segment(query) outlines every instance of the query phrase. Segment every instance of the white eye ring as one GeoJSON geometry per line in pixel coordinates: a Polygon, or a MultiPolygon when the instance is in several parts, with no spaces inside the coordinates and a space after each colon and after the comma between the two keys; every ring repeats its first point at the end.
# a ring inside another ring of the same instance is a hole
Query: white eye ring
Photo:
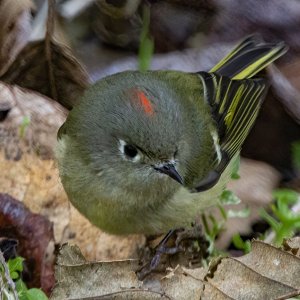
{"type": "Polygon", "coordinates": [[[137,162],[140,161],[141,157],[141,156],[138,150],[135,146],[128,144],[123,140],[119,140],[119,149],[124,159],[129,160],[133,162],[137,162]]]}

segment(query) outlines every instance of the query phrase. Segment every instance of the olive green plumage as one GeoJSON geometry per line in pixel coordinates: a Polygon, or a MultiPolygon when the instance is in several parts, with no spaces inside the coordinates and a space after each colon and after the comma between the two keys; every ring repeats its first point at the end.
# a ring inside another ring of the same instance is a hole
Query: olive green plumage
{"type": "Polygon", "coordinates": [[[158,233],[190,223],[201,210],[215,204],[230,176],[232,162],[237,155],[257,115],[267,87],[264,79],[247,79],[285,52],[284,44],[267,44],[258,42],[253,36],[244,41],[214,69],[212,73],[201,72],[196,74],[173,71],[150,71],[146,72],[128,71],[107,77],[96,83],[87,90],[81,102],[71,112],[58,134],[58,144],[56,153],[62,182],[70,200],[78,210],[97,226],[106,231],[117,234],[140,233],[158,233]],[[228,77],[233,77],[240,80],[233,80],[228,77]]]}

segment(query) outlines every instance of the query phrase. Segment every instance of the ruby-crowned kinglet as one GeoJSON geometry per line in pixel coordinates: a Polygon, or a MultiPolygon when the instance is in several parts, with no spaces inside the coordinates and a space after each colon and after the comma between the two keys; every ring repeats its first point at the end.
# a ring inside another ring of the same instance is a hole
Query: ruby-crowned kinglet
{"type": "Polygon", "coordinates": [[[147,234],[162,233],[191,223],[199,212],[217,203],[218,199],[231,175],[233,162],[236,157],[255,120],[267,89],[266,79],[252,77],[286,51],[284,43],[272,44],[262,43],[254,37],[248,37],[209,72],[187,73],[176,71],[150,71],[146,72],[130,71],[119,73],[105,78],[88,88],[80,103],[71,112],[58,134],[57,157],[61,180],[70,200],[78,210],[94,224],[105,231],[116,234],[142,233],[147,234]]]}

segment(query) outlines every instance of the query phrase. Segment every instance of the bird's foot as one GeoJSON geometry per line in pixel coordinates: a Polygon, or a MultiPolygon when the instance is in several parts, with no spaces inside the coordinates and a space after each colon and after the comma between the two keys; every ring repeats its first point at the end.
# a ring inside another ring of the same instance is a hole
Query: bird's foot
{"type": "MultiPolygon", "coordinates": [[[[154,250],[154,254],[150,260],[145,264],[142,267],[137,273],[138,278],[141,280],[151,273],[157,270],[163,257],[166,256],[170,257],[176,254],[185,252],[188,250],[189,253],[193,253],[197,252],[197,256],[199,256],[199,251],[202,259],[207,248],[207,242],[202,232],[201,224],[194,224],[191,228],[183,229],[184,228],[178,229],[170,230],[166,236],[161,240],[154,250]],[[195,250],[195,242],[199,246],[195,250]]],[[[193,254],[192,260],[189,260],[189,264],[196,259],[193,254]]]]}

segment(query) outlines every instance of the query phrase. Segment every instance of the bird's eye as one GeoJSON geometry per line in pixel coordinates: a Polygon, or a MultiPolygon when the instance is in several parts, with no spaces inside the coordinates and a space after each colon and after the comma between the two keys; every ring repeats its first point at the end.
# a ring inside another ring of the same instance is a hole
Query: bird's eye
{"type": "Polygon", "coordinates": [[[126,144],[128,145],[124,145],[124,153],[127,157],[132,159],[136,157],[138,154],[138,150],[132,145],[126,144]]]}
{"type": "Polygon", "coordinates": [[[140,161],[141,157],[140,152],[137,147],[131,144],[127,144],[125,141],[120,139],[119,142],[119,149],[121,153],[122,153],[124,158],[131,160],[132,162],[136,162],[140,161]]]}

